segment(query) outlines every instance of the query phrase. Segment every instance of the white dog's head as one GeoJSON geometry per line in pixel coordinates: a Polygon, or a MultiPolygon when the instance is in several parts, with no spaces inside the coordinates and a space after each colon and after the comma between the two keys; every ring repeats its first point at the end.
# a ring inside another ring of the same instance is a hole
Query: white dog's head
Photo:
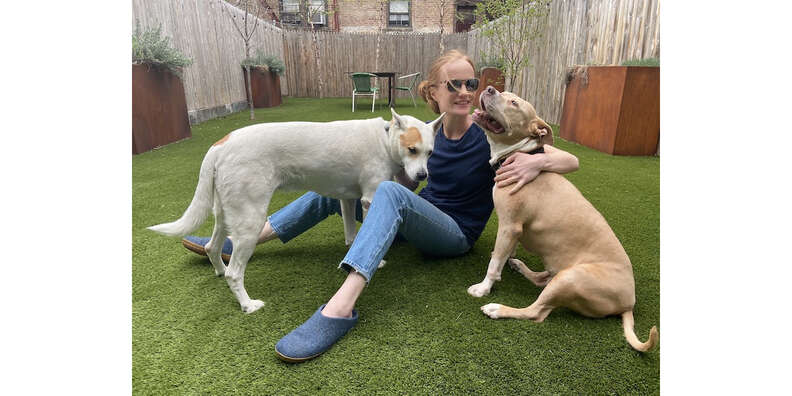
{"type": "Polygon", "coordinates": [[[391,107],[392,117],[389,129],[392,150],[399,151],[397,155],[404,167],[406,175],[414,181],[421,181],[428,178],[427,161],[433,150],[435,132],[439,129],[445,113],[441,114],[438,118],[428,124],[412,116],[397,114],[391,107]]]}

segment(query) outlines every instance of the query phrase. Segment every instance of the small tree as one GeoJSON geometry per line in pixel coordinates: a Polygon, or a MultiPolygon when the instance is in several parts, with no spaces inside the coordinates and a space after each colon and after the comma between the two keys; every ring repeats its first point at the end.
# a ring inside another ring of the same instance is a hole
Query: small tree
{"type": "MultiPolygon", "coordinates": [[[[259,20],[258,16],[263,10],[262,3],[256,0],[236,0],[236,6],[244,11],[244,16],[240,19],[236,10],[231,10],[226,2],[222,2],[224,6],[224,10],[229,16],[239,34],[243,40],[245,45],[245,59],[250,58],[251,40],[256,30],[259,20]]],[[[245,68],[245,72],[247,76],[247,85],[246,87],[251,120],[255,119],[251,84],[250,65],[248,64],[245,68]]]]}
{"type": "Polygon", "coordinates": [[[375,61],[374,71],[379,71],[379,64],[381,48],[381,40],[385,31],[389,24],[388,16],[389,14],[390,0],[344,0],[357,6],[367,6],[373,3],[376,4],[377,10],[377,16],[375,54],[374,63],[375,61]]]}
{"type": "Polygon", "coordinates": [[[385,26],[388,26],[388,12],[385,11],[389,9],[389,2],[386,0],[378,0],[379,21],[378,26],[378,30],[375,53],[375,71],[379,71],[379,57],[381,45],[381,40],[385,26]]]}
{"type": "Polygon", "coordinates": [[[491,46],[489,52],[481,54],[482,58],[495,58],[501,61],[503,65],[502,71],[509,84],[510,89],[514,89],[514,82],[524,68],[530,67],[530,58],[526,50],[530,42],[542,36],[552,0],[486,0],[478,4],[475,12],[476,20],[474,28],[479,30],[481,36],[489,39],[491,46]]]}
{"type": "Polygon", "coordinates": [[[449,0],[439,0],[438,6],[439,8],[439,54],[441,55],[445,52],[444,37],[444,21],[446,17],[446,10],[448,3],[449,5],[449,0]]]}
{"type": "Polygon", "coordinates": [[[324,1],[308,0],[297,0],[299,6],[298,13],[303,26],[311,32],[312,38],[312,45],[314,54],[315,66],[317,71],[316,75],[318,84],[319,98],[324,98],[324,78],[321,72],[322,68],[322,60],[318,42],[318,37],[316,28],[313,22],[314,18],[321,16],[325,16],[326,20],[332,15],[333,11],[328,9],[324,1]]]}

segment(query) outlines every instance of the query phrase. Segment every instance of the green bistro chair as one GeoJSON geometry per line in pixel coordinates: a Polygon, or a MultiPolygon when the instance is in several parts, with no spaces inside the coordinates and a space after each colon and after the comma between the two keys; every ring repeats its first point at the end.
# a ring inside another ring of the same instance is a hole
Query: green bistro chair
{"type": "Polygon", "coordinates": [[[374,107],[378,88],[371,85],[371,78],[377,76],[370,73],[352,73],[351,76],[353,83],[353,89],[352,96],[353,94],[352,111],[355,112],[355,96],[372,96],[372,112],[374,112],[374,107]]]}
{"type": "Polygon", "coordinates": [[[416,86],[422,74],[419,72],[406,75],[398,78],[398,80],[407,79],[407,86],[398,86],[394,88],[397,90],[405,91],[409,92],[414,105],[417,107],[412,90],[417,87],[416,86]]]}

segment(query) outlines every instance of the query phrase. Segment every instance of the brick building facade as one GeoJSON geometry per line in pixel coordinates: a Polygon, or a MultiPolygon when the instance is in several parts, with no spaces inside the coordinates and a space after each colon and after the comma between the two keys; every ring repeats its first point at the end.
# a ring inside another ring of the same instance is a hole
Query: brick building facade
{"type": "MultiPolygon", "coordinates": [[[[259,0],[265,9],[259,14],[264,18],[295,27],[305,26],[304,17],[310,15],[316,28],[336,31],[357,32],[377,32],[381,28],[387,32],[439,32],[442,18],[443,32],[448,33],[467,31],[473,22],[473,11],[480,0],[259,0]],[[306,12],[305,9],[309,4],[316,12],[306,12]]],[[[227,0],[231,4],[238,5],[239,0],[227,0]]]]}

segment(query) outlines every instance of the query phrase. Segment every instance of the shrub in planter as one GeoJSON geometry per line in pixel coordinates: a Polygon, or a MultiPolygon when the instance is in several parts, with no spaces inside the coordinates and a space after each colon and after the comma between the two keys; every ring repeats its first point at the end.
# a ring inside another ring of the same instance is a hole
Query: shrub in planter
{"type": "Polygon", "coordinates": [[[492,57],[482,54],[481,59],[477,66],[480,73],[480,85],[474,95],[474,102],[475,107],[479,107],[479,100],[481,92],[488,86],[492,86],[502,93],[505,89],[505,80],[503,72],[504,65],[503,60],[493,56],[492,57]]]}
{"type": "Polygon", "coordinates": [[[137,23],[132,39],[132,142],[133,154],[138,154],[169,143],[191,137],[191,131],[188,116],[184,89],[181,79],[181,68],[191,65],[192,61],[170,45],[168,37],[161,36],[161,25],[153,29],[142,30],[137,23]]]}
{"type": "Polygon", "coordinates": [[[655,155],[658,151],[660,127],[659,91],[660,81],[660,68],[648,66],[588,66],[569,69],[566,78],[566,85],[560,128],[560,136],[566,140],[573,141],[606,153],[617,155],[655,155]]]}
{"type": "MultiPolygon", "coordinates": [[[[271,55],[266,55],[257,50],[256,56],[244,59],[241,65],[243,70],[244,81],[246,88],[248,83],[245,68],[250,66],[250,82],[253,99],[253,104],[254,108],[265,108],[279,106],[282,102],[280,78],[284,71],[285,67],[282,61],[276,57],[271,55]]],[[[248,96],[248,103],[250,99],[248,96]]]]}

